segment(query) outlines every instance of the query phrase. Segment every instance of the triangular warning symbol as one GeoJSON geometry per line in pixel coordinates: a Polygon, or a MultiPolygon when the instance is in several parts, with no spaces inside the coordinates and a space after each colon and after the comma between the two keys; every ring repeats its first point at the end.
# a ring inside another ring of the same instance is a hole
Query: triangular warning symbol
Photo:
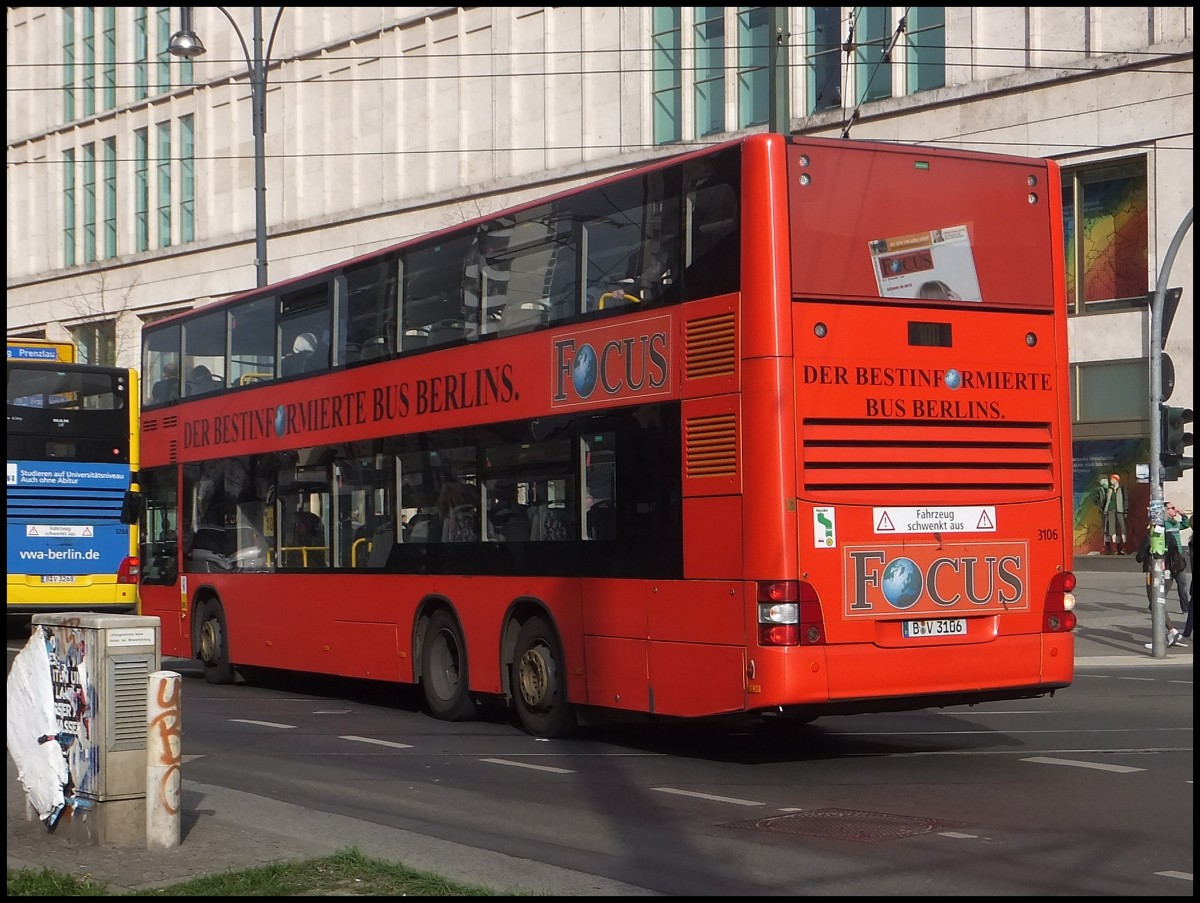
{"type": "Polygon", "coordinates": [[[29,530],[27,535],[32,536],[39,536],[38,528],[35,526],[30,526],[29,530]]]}
{"type": "Polygon", "coordinates": [[[896,530],[887,512],[883,511],[876,527],[876,532],[890,532],[896,530]]]}
{"type": "Polygon", "coordinates": [[[996,529],[990,518],[986,509],[981,512],[981,516],[976,529],[983,530],[989,530],[996,529]]]}
{"type": "Polygon", "coordinates": [[[87,537],[91,537],[94,535],[92,526],[88,526],[84,528],[83,536],[87,537]]]}

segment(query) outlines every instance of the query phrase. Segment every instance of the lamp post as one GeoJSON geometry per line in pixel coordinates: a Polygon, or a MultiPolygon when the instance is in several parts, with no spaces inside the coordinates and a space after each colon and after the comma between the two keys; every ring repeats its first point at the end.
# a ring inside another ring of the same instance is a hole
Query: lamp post
{"type": "MultiPolygon", "coordinates": [[[[242,48],[249,72],[254,143],[256,274],[258,287],[266,286],[268,279],[265,166],[265,99],[271,50],[284,7],[277,9],[265,57],[262,48],[262,8],[256,5],[252,10],[252,54],[238,25],[225,7],[216,7],[231,24],[242,48]]],[[[190,59],[201,55],[207,51],[198,35],[192,30],[192,7],[182,7],[181,29],[172,36],[168,45],[168,53],[190,59]]]]}

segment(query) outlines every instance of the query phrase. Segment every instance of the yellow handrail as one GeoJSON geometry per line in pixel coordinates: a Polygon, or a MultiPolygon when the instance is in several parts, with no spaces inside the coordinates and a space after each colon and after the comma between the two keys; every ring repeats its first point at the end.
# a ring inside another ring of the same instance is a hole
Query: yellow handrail
{"type": "MultiPolygon", "coordinates": [[[[301,567],[309,567],[309,552],[315,553],[319,552],[327,556],[328,552],[328,546],[280,546],[280,560],[283,561],[286,557],[285,553],[294,552],[299,552],[301,559],[301,567]]],[[[312,566],[323,567],[327,565],[323,563],[312,566]]]]}

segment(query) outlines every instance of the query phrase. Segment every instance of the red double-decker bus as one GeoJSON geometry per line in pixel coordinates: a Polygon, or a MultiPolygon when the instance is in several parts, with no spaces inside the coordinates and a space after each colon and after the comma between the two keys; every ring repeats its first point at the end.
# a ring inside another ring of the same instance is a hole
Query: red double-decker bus
{"type": "Polygon", "coordinates": [[[231,681],[239,664],[419,684],[432,716],[464,720],[482,699],[505,700],[526,732],[549,737],[570,731],[581,707],[686,717],[748,712],[800,718],[1041,696],[1070,684],[1073,674],[1069,396],[1061,183],[1053,161],[940,149],[759,134],[688,153],[146,326],[143,334],[142,613],[161,617],[164,655],[200,658],[210,681],[231,681]]]}

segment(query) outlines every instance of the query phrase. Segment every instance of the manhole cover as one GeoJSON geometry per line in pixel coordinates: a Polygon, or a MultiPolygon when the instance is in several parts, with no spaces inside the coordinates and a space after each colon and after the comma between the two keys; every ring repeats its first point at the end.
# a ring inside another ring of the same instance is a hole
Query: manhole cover
{"type": "Polygon", "coordinates": [[[825,808],[778,816],[727,823],[722,827],[729,827],[867,843],[903,838],[955,828],[970,827],[971,823],[931,818],[835,808],[825,808]]]}

